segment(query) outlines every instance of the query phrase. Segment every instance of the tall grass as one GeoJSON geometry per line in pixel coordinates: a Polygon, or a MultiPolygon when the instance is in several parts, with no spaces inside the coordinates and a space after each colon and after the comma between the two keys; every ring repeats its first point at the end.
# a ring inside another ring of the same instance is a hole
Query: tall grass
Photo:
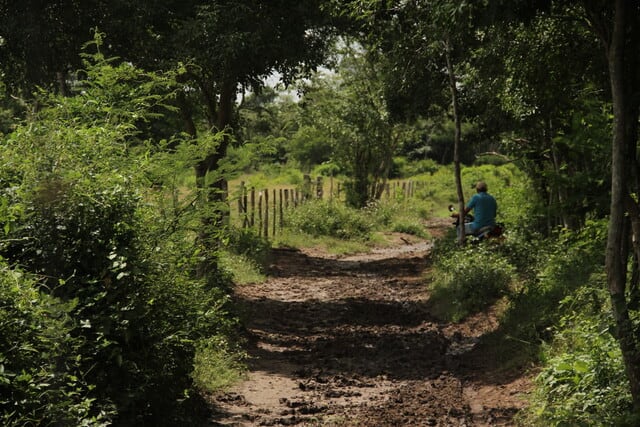
{"type": "Polygon", "coordinates": [[[437,259],[431,275],[433,281],[431,285],[433,291],[432,300],[434,308],[442,318],[450,321],[457,322],[472,314],[483,310],[503,296],[510,294],[516,279],[515,269],[506,258],[487,245],[482,245],[442,252],[437,259]]]}

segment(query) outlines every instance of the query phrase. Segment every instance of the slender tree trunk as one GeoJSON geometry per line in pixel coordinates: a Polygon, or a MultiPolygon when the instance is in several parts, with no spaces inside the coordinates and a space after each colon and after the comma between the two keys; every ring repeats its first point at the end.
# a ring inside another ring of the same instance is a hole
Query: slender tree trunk
{"type": "Polygon", "coordinates": [[[550,189],[554,195],[550,200],[550,205],[555,213],[556,220],[554,221],[553,226],[561,225],[565,228],[575,230],[577,226],[573,220],[573,214],[568,202],[569,199],[566,187],[560,180],[564,173],[562,170],[563,163],[561,154],[554,140],[554,131],[551,118],[547,118],[545,121],[544,141],[546,146],[550,147],[550,151],[554,170],[553,170],[555,178],[550,189]]]}
{"type": "Polygon", "coordinates": [[[381,198],[387,183],[388,183],[390,171],[393,164],[393,155],[396,151],[399,144],[400,138],[390,134],[388,138],[391,142],[385,151],[383,158],[381,161],[376,178],[376,184],[374,190],[374,199],[378,200],[381,198]]]}
{"type": "Polygon", "coordinates": [[[59,93],[64,97],[69,97],[70,95],[69,85],[67,83],[67,73],[62,71],[60,71],[56,73],[56,78],[58,86],[59,93]]]}
{"type": "Polygon", "coordinates": [[[204,210],[199,236],[199,240],[204,247],[203,261],[201,262],[197,273],[199,277],[212,277],[218,270],[217,252],[219,248],[219,233],[226,221],[229,210],[222,207],[228,200],[228,184],[226,178],[220,174],[210,179],[207,185],[207,176],[213,171],[218,170],[220,161],[226,157],[228,147],[231,140],[228,130],[231,123],[236,92],[236,86],[234,82],[227,82],[222,85],[218,99],[217,105],[209,92],[203,91],[209,114],[215,113],[215,117],[209,117],[209,122],[214,132],[223,132],[220,143],[215,152],[210,153],[194,167],[197,188],[201,193],[200,199],[204,210]]]}
{"type": "Polygon", "coordinates": [[[632,131],[637,125],[637,110],[634,118],[630,113],[634,111],[632,97],[638,94],[633,92],[634,86],[631,82],[637,77],[627,74],[638,70],[629,70],[627,60],[634,60],[626,56],[630,53],[627,43],[628,19],[633,19],[637,14],[637,6],[625,0],[616,0],[614,24],[611,41],[607,52],[613,103],[614,119],[612,155],[612,169],[611,208],[606,251],[606,268],[608,285],[616,327],[616,337],[621,348],[626,372],[630,385],[635,410],[640,412],[640,346],[630,317],[626,298],[627,272],[627,264],[629,253],[628,236],[625,235],[625,198],[630,196],[627,184],[630,163],[628,158],[632,144],[635,158],[636,141],[631,141],[630,137],[638,133],[632,131]]]}
{"type": "Polygon", "coordinates": [[[193,118],[192,108],[189,104],[183,91],[178,91],[177,93],[176,102],[182,119],[184,124],[185,130],[192,138],[197,138],[197,130],[193,118]]]}
{"type": "Polygon", "coordinates": [[[458,242],[462,246],[465,240],[464,219],[465,200],[462,186],[461,175],[460,149],[461,141],[461,120],[458,105],[458,101],[457,82],[452,61],[451,54],[452,49],[449,38],[445,42],[445,53],[452,105],[452,112],[454,120],[455,129],[454,134],[454,163],[456,187],[459,205],[459,215],[458,242]]]}

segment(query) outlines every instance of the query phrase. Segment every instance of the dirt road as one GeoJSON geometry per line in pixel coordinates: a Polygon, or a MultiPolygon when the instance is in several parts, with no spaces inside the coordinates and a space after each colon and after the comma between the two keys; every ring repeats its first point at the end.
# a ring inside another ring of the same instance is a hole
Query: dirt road
{"type": "Polygon", "coordinates": [[[237,287],[236,297],[246,313],[248,324],[250,368],[247,380],[229,392],[213,398],[217,413],[212,425],[225,426],[318,425],[327,426],[501,426],[514,425],[512,417],[525,404],[522,396],[529,388],[529,379],[518,369],[506,371],[497,366],[495,358],[484,351],[479,343],[481,337],[498,327],[492,310],[473,317],[460,324],[447,324],[433,317],[423,273],[428,266],[431,243],[411,240],[409,236],[396,235],[397,245],[371,254],[340,258],[314,253],[291,250],[276,250],[270,278],[266,283],[237,287]]]}

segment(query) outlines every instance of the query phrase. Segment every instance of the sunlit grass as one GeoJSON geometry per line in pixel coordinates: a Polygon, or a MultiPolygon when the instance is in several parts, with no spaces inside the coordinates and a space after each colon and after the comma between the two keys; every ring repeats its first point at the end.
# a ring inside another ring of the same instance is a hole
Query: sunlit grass
{"type": "MultiPolygon", "coordinates": [[[[372,244],[371,240],[367,242],[359,240],[348,240],[340,239],[328,236],[314,236],[285,229],[272,240],[274,247],[307,248],[316,249],[322,252],[334,255],[347,255],[357,253],[366,252],[370,250],[372,244]]],[[[371,236],[375,241],[379,240],[377,236],[371,236]]]]}
{"type": "Polygon", "coordinates": [[[252,283],[260,283],[264,281],[266,277],[261,271],[261,269],[257,262],[245,256],[223,251],[220,255],[219,263],[221,268],[231,273],[233,282],[240,285],[252,283]]]}
{"type": "Polygon", "coordinates": [[[206,392],[213,393],[225,390],[237,383],[245,377],[246,371],[246,367],[242,361],[243,354],[236,351],[230,351],[224,339],[220,337],[213,337],[199,343],[197,346],[194,361],[194,369],[192,373],[192,377],[195,385],[199,389],[206,392]]]}

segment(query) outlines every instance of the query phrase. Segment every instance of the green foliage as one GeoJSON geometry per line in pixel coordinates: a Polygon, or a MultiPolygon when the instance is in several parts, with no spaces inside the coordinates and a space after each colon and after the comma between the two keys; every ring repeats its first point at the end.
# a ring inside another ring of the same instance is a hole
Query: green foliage
{"type": "MultiPolygon", "coordinates": [[[[60,410],[68,409],[69,416],[90,420],[104,411],[119,425],[151,424],[190,424],[199,400],[192,376],[198,343],[213,336],[230,337],[236,325],[230,313],[227,293],[228,279],[221,271],[204,278],[195,274],[205,254],[194,241],[194,230],[200,223],[203,213],[197,207],[198,194],[187,194],[176,187],[182,175],[181,167],[191,169],[200,156],[217,143],[214,137],[196,141],[172,140],[172,153],[157,151],[167,144],[143,144],[138,125],[157,115],[157,107],[168,98],[157,98],[156,92],[172,97],[165,79],[148,74],[137,75],[130,65],[114,67],[99,57],[95,64],[87,63],[89,80],[81,97],[45,97],[38,114],[8,137],[0,154],[3,166],[0,170],[1,197],[0,210],[5,235],[0,250],[9,261],[42,278],[41,290],[48,295],[34,305],[32,317],[46,319],[44,305],[55,312],[50,324],[30,323],[32,330],[25,330],[25,342],[36,341],[42,354],[51,356],[52,363],[69,364],[69,373],[60,366],[61,380],[70,379],[62,388],[54,375],[51,396],[59,399],[60,410]],[[127,100],[125,85],[132,85],[132,99],[127,100]],[[48,335],[54,323],[62,336],[48,335]],[[64,310],[48,301],[64,301],[64,310]]],[[[37,357],[25,357],[23,370],[31,375],[42,367],[44,376],[49,368],[37,357]]],[[[9,343],[0,350],[5,357],[14,343],[9,343]]],[[[35,390],[29,385],[26,392],[33,402],[35,390]]],[[[16,411],[31,411],[28,405],[17,405],[16,411]]]]}
{"type": "MultiPolygon", "coordinates": [[[[292,166],[288,165],[273,164],[271,165],[262,165],[258,171],[250,174],[241,176],[240,179],[245,181],[246,188],[254,188],[259,191],[276,186],[300,186],[304,180],[304,175],[300,170],[292,166]]],[[[237,180],[233,183],[237,185],[237,180]]],[[[234,186],[230,185],[231,189],[234,186]]]]}
{"type": "Polygon", "coordinates": [[[288,147],[288,154],[289,158],[296,160],[303,168],[308,170],[313,165],[318,165],[329,160],[332,153],[332,148],[324,133],[318,129],[310,126],[303,126],[293,135],[288,147]]]}
{"type": "Polygon", "coordinates": [[[339,165],[333,162],[325,162],[315,167],[313,171],[313,175],[319,175],[327,177],[334,177],[342,173],[342,170],[339,165]]]}
{"type": "Polygon", "coordinates": [[[74,331],[87,325],[86,323],[78,325],[71,315],[77,303],[76,299],[65,303],[38,290],[40,285],[21,271],[8,268],[3,261],[0,270],[0,356],[0,422],[6,426],[45,425],[107,425],[115,413],[109,403],[96,401],[91,395],[94,387],[84,375],[83,367],[88,356],[80,351],[84,341],[74,331]]]}
{"type": "Polygon", "coordinates": [[[265,280],[264,265],[260,264],[254,260],[245,255],[239,255],[233,252],[226,251],[222,251],[219,255],[218,264],[219,268],[228,274],[234,284],[242,285],[252,283],[260,283],[265,280]]]}
{"type": "Polygon", "coordinates": [[[502,296],[510,293],[515,277],[514,268],[509,264],[508,260],[487,245],[481,245],[459,249],[441,249],[435,262],[433,276],[433,296],[436,306],[440,305],[443,316],[454,321],[458,321],[469,315],[482,310],[502,296]]]}
{"type": "Polygon", "coordinates": [[[253,261],[259,266],[264,267],[269,259],[270,253],[270,243],[264,238],[259,235],[256,230],[248,228],[232,228],[227,231],[227,241],[226,245],[229,251],[239,255],[244,256],[253,261]]]}
{"type": "Polygon", "coordinates": [[[364,54],[360,46],[344,45],[340,54],[339,76],[335,74],[318,75],[307,85],[302,103],[303,107],[303,119],[307,125],[303,128],[309,139],[308,143],[322,143],[322,136],[331,149],[331,157],[340,167],[349,178],[345,185],[347,205],[360,208],[376,198],[376,187],[389,176],[393,158],[403,141],[407,139],[411,133],[409,127],[402,123],[391,120],[385,100],[381,83],[381,65],[364,54]]]}
{"type": "Polygon", "coordinates": [[[408,220],[400,220],[394,222],[391,228],[391,231],[413,235],[420,237],[425,238],[429,237],[424,227],[419,223],[408,220]]]}
{"type": "Polygon", "coordinates": [[[199,259],[191,248],[177,240],[180,235],[168,236],[164,228],[172,225],[169,218],[162,218],[140,205],[140,198],[116,182],[104,180],[83,185],[57,184],[55,193],[38,191],[21,199],[28,214],[12,237],[16,243],[9,246],[6,253],[28,270],[48,278],[48,285],[53,294],[67,300],[75,298],[77,303],[71,315],[83,324],[75,333],[84,337],[79,353],[86,356],[82,366],[86,372],[85,377],[97,386],[92,393],[100,402],[115,402],[120,419],[161,419],[174,416],[185,393],[191,386],[190,372],[193,368],[194,342],[210,334],[225,332],[226,298],[222,291],[207,288],[204,282],[190,277],[199,259]],[[43,234],[32,234],[36,229],[43,234]]]}
{"type": "Polygon", "coordinates": [[[591,425],[636,425],[630,418],[631,401],[618,344],[610,332],[612,321],[604,284],[604,249],[607,225],[605,221],[590,222],[578,233],[564,230],[552,238],[538,238],[537,244],[523,238],[521,242],[510,239],[502,250],[517,262],[525,282],[505,314],[502,324],[507,333],[521,342],[538,343],[542,340],[551,342],[550,346],[543,347],[543,369],[537,378],[531,406],[525,416],[525,424],[538,426],[591,425]]]}
{"type": "Polygon", "coordinates": [[[483,165],[487,165],[500,166],[508,163],[510,161],[506,157],[501,155],[495,154],[486,154],[477,157],[474,161],[474,165],[479,166],[483,165]]]}
{"type": "Polygon", "coordinates": [[[562,301],[560,310],[565,313],[558,324],[552,345],[545,350],[546,363],[542,371],[536,378],[536,389],[532,396],[531,406],[526,410],[528,425],[553,426],[578,425],[635,425],[628,417],[632,407],[628,381],[625,374],[620,348],[617,342],[610,332],[610,325],[612,320],[609,316],[608,300],[603,284],[604,277],[598,276],[587,285],[582,287],[575,293],[562,301]]]}
{"type": "Polygon", "coordinates": [[[195,367],[192,374],[195,384],[199,389],[210,393],[222,390],[232,385],[243,378],[243,374],[246,368],[242,362],[241,354],[238,350],[231,349],[229,343],[225,341],[223,337],[217,336],[202,341],[197,345],[194,361],[195,367]]]}
{"type": "Polygon", "coordinates": [[[416,176],[416,175],[427,174],[433,175],[438,169],[437,163],[431,159],[426,159],[414,161],[410,161],[404,157],[395,157],[393,160],[393,165],[390,174],[390,178],[406,178],[416,176]]]}
{"type": "Polygon", "coordinates": [[[378,230],[404,233],[426,238],[427,234],[426,230],[423,225],[423,221],[428,216],[423,204],[418,200],[409,201],[400,199],[396,200],[390,199],[388,200],[380,200],[369,204],[363,212],[365,214],[374,221],[378,230]]]}
{"type": "Polygon", "coordinates": [[[372,244],[381,242],[376,234],[373,234],[370,239],[366,241],[358,240],[346,240],[334,237],[322,236],[314,236],[286,227],[281,232],[273,238],[273,247],[296,248],[319,248],[328,253],[336,255],[345,255],[361,253],[368,251],[372,244]]]}
{"type": "Polygon", "coordinates": [[[522,235],[522,240],[513,239],[510,235],[506,245],[501,248],[504,254],[512,259],[526,281],[523,287],[512,301],[503,321],[510,334],[528,342],[538,342],[542,339],[550,339],[550,327],[557,323],[562,313],[557,310],[559,302],[576,290],[588,283],[591,275],[602,271],[604,260],[604,244],[606,237],[606,224],[602,222],[593,222],[580,233],[565,232],[555,237],[544,239],[540,238],[535,244],[522,235]]]}
{"type": "Polygon", "coordinates": [[[314,236],[329,236],[344,239],[351,239],[368,240],[374,228],[374,222],[368,217],[362,214],[359,210],[347,207],[340,203],[336,203],[319,200],[315,200],[305,203],[292,211],[287,217],[287,226],[297,231],[314,236]]]}

